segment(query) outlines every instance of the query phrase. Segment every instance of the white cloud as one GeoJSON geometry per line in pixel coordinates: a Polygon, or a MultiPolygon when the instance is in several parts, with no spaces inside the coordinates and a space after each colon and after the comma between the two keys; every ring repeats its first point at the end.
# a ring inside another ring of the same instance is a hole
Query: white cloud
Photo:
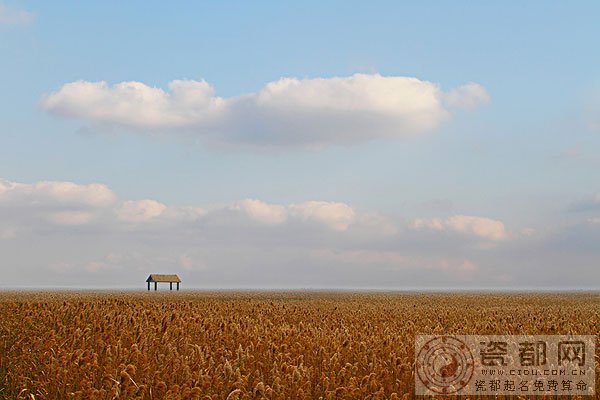
{"type": "Polygon", "coordinates": [[[259,222],[267,224],[279,224],[283,222],[287,219],[287,214],[285,206],[268,204],[262,201],[254,199],[246,199],[235,203],[231,207],[231,209],[241,211],[245,213],[251,218],[259,222]]]}
{"type": "Polygon", "coordinates": [[[206,208],[167,205],[154,200],[116,200],[114,194],[105,185],[100,192],[110,192],[110,201],[97,201],[96,190],[86,190],[91,185],[57,185],[71,189],[64,191],[46,190],[47,184],[2,181],[0,193],[0,246],[6,279],[2,285],[88,285],[109,287],[143,285],[147,272],[179,272],[188,287],[381,287],[399,288],[422,287],[451,288],[472,284],[476,287],[506,285],[505,277],[520,277],[513,284],[534,287],[552,286],[567,264],[577,273],[563,285],[575,287],[598,287],[597,269],[599,232],[596,215],[589,215],[578,223],[553,233],[540,226],[532,237],[525,227],[515,227],[510,240],[502,222],[488,218],[460,215],[444,218],[415,220],[412,227],[427,231],[451,233],[447,235],[418,232],[400,219],[363,211],[343,202],[311,201],[274,205],[254,198],[206,208]]]}
{"type": "Polygon", "coordinates": [[[354,209],[348,205],[343,203],[319,201],[309,201],[303,203],[290,205],[289,210],[291,215],[306,221],[315,221],[324,224],[332,229],[339,231],[347,230],[350,225],[355,222],[356,213],[354,209]]]}
{"type": "Polygon", "coordinates": [[[116,201],[116,196],[106,185],[96,184],[80,185],[72,182],[58,181],[43,181],[31,183],[21,183],[0,179],[0,223],[10,224],[14,226],[29,227],[29,229],[39,229],[47,225],[76,226],[90,224],[97,219],[114,205],[116,201]]]}
{"type": "MultiPolygon", "coordinates": [[[[0,180],[0,208],[7,222],[14,226],[26,220],[33,224],[44,222],[65,227],[82,225],[99,224],[105,227],[124,227],[117,222],[125,222],[130,226],[140,224],[140,229],[144,229],[144,223],[154,221],[153,226],[169,227],[174,228],[185,225],[192,227],[199,221],[206,221],[209,225],[226,227],[249,226],[235,215],[240,215],[258,225],[279,226],[290,224],[297,226],[304,225],[339,232],[350,230],[365,237],[384,236],[390,237],[399,233],[401,225],[379,214],[357,210],[347,203],[315,200],[289,204],[272,204],[256,199],[246,199],[211,208],[169,206],[153,199],[117,201],[117,197],[107,186],[100,184],[80,185],[72,182],[52,181],[35,182],[30,184],[0,180]]],[[[493,241],[499,241],[507,237],[503,222],[487,218],[461,215],[440,219],[417,219],[412,223],[413,228],[440,231],[450,231],[473,235],[493,241]]]]}
{"type": "Polygon", "coordinates": [[[98,207],[109,206],[115,201],[116,197],[114,193],[104,185],[100,184],[79,185],[71,182],[57,181],[43,181],[30,184],[13,182],[0,179],[0,203],[5,202],[12,202],[20,204],[49,204],[78,205],[94,207],[98,207]]]}
{"type": "Polygon", "coordinates": [[[132,223],[149,221],[159,216],[167,209],[166,205],[154,200],[141,200],[137,201],[125,201],[116,211],[118,219],[127,222],[132,222],[132,223]]]}
{"type": "Polygon", "coordinates": [[[493,240],[501,240],[506,238],[504,224],[500,221],[488,218],[459,215],[448,218],[447,223],[448,227],[458,232],[475,234],[475,235],[493,240]]]}
{"type": "Polygon", "coordinates": [[[488,240],[497,241],[505,239],[507,236],[504,225],[501,221],[483,217],[459,215],[443,219],[416,219],[412,226],[417,229],[427,229],[439,231],[452,231],[461,233],[474,235],[488,240]]]}
{"type": "Polygon", "coordinates": [[[22,10],[18,10],[10,8],[0,3],[0,25],[22,25],[31,23],[35,18],[35,14],[27,11],[22,10]]]}
{"type": "Polygon", "coordinates": [[[72,182],[52,181],[35,182],[30,184],[0,180],[0,206],[7,210],[14,210],[8,213],[18,219],[17,213],[22,213],[21,217],[30,219],[34,217],[56,225],[71,226],[89,224],[97,220],[104,223],[111,223],[110,213],[118,221],[136,224],[154,220],[173,226],[179,223],[191,223],[207,216],[219,220],[222,211],[232,211],[243,214],[256,223],[270,225],[280,225],[289,220],[301,223],[315,223],[333,230],[344,231],[360,217],[360,223],[366,227],[381,228],[387,232],[394,231],[388,220],[374,214],[358,213],[349,205],[338,202],[314,201],[285,205],[268,203],[255,199],[244,199],[230,204],[209,209],[198,207],[182,207],[168,206],[153,199],[116,201],[116,196],[107,186],[100,184],[80,185],[72,182]]]}
{"type": "Polygon", "coordinates": [[[482,105],[489,103],[490,97],[484,87],[476,83],[470,83],[452,90],[445,95],[445,99],[448,104],[455,107],[463,108],[468,110],[472,110],[482,105]]]}
{"type": "Polygon", "coordinates": [[[213,118],[223,104],[223,100],[214,96],[214,90],[205,81],[185,81],[177,80],[169,83],[170,94],[159,88],[151,87],[139,82],[124,82],[110,86],[105,82],[96,82],[78,81],[66,84],[58,91],[46,96],[42,103],[44,108],[60,115],[89,119],[94,121],[109,122],[136,128],[175,128],[189,126],[205,122],[213,118]]]}
{"type": "MultiPolygon", "coordinates": [[[[312,222],[323,225],[333,230],[342,231],[347,229],[356,219],[356,211],[350,206],[346,204],[337,202],[315,201],[311,201],[295,204],[285,205],[269,204],[259,200],[253,199],[247,199],[236,202],[227,208],[242,212],[252,219],[263,224],[274,225],[278,225],[290,220],[305,222],[312,222]]],[[[369,219],[365,216],[362,220],[368,224],[383,224],[382,220],[369,219]]]]}
{"type": "Polygon", "coordinates": [[[444,100],[451,104],[467,107],[487,101],[489,97],[481,85],[468,84],[445,95],[434,83],[408,77],[356,74],[348,77],[304,79],[285,78],[269,83],[258,92],[227,98],[216,97],[213,88],[205,81],[177,80],[169,84],[169,92],[138,82],[123,82],[111,86],[104,82],[78,81],[66,84],[58,90],[43,97],[42,107],[53,114],[83,119],[98,123],[114,124],[144,131],[165,131],[204,136],[209,140],[224,143],[271,147],[299,146],[304,147],[317,147],[333,144],[346,144],[380,138],[392,138],[418,134],[434,130],[449,117],[449,112],[443,107],[444,100]]]}

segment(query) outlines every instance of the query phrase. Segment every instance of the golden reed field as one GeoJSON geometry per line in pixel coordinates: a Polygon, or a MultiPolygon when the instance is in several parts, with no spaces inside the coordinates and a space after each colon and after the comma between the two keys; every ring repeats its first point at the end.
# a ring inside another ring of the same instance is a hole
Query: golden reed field
{"type": "MultiPolygon", "coordinates": [[[[0,399],[361,399],[414,399],[414,337],[418,334],[597,334],[600,326],[600,294],[446,294],[285,292],[157,292],[122,293],[0,292],[0,399]]],[[[596,378],[600,372],[596,355],[596,378]]]]}

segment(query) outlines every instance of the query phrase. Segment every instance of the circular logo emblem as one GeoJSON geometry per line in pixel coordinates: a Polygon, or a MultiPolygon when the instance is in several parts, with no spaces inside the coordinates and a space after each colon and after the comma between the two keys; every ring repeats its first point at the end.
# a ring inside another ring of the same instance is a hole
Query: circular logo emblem
{"type": "Polygon", "coordinates": [[[452,336],[443,336],[434,338],[423,344],[419,351],[416,361],[416,366],[417,374],[421,382],[429,389],[434,392],[442,394],[450,394],[458,391],[467,385],[473,375],[474,367],[474,359],[471,352],[467,347],[464,342],[452,336]]]}

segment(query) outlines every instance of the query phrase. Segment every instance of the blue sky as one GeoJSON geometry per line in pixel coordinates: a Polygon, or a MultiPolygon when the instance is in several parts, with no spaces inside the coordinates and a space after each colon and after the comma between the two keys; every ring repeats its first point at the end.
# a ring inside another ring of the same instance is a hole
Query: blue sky
{"type": "Polygon", "coordinates": [[[309,2],[277,4],[273,2],[112,2],[88,3],[0,1],[0,179],[10,183],[0,198],[2,268],[12,272],[6,286],[58,284],[86,285],[90,277],[108,286],[114,273],[125,274],[131,286],[150,268],[175,270],[197,287],[325,286],[348,287],[600,287],[600,251],[587,244],[600,238],[600,72],[600,54],[594,50],[600,35],[598,2],[500,2],[496,3],[438,2],[309,2]],[[159,94],[152,116],[136,110],[153,109],[149,103],[133,103],[111,85],[138,81],[136,92],[156,87],[171,95],[168,85],[173,80],[206,81],[227,105],[217,122],[193,118],[180,125],[164,121],[196,112],[198,104],[183,105],[175,96],[165,109],[159,94]],[[403,109],[418,103],[394,77],[417,78],[423,102],[440,101],[416,116],[403,109]],[[268,84],[290,77],[300,90],[276,92],[266,112],[261,99],[268,84]],[[108,96],[100,106],[69,83],[103,81],[108,89],[90,88],[108,96]],[[78,198],[91,184],[101,184],[115,196],[111,203],[78,198]],[[167,212],[192,207],[204,210],[185,223],[169,221],[167,212]],[[281,277],[263,281],[250,277],[249,270],[277,272],[281,277]],[[473,82],[477,95],[466,91],[454,102],[450,94],[473,82]],[[165,236],[171,229],[187,238],[172,245],[165,236]],[[567,267],[579,272],[579,278],[557,279],[567,267]],[[69,201],[59,196],[68,181],[84,189],[68,189],[69,201]],[[347,99],[351,118],[338,118],[339,111],[347,99]],[[123,120],[118,108],[132,106],[131,119],[123,120]],[[373,222],[371,216],[394,231],[378,239],[385,227],[373,222]],[[516,278],[522,269],[530,273],[524,281],[516,278]],[[78,249],[71,249],[71,235],[77,236],[78,249]],[[39,182],[52,182],[54,189],[40,188],[39,182]],[[329,95],[309,97],[314,88],[329,95]],[[24,255],[25,249],[37,249],[37,256],[24,255]],[[262,264],[274,252],[272,267],[262,264]],[[349,85],[357,90],[349,94],[341,91],[349,85]],[[370,112],[384,116],[371,122],[370,112]],[[390,127],[380,121],[390,116],[390,127]],[[345,279],[334,278],[345,270],[345,279]]]}

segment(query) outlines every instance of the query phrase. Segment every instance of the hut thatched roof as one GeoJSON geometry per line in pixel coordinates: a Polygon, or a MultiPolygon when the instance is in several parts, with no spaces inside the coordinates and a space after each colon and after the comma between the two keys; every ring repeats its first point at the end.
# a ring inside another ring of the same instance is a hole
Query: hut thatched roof
{"type": "Polygon", "coordinates": [[[181,279],[175,274],[152,274],[147,278],[146,282],[181,282],[181,279]]]}

